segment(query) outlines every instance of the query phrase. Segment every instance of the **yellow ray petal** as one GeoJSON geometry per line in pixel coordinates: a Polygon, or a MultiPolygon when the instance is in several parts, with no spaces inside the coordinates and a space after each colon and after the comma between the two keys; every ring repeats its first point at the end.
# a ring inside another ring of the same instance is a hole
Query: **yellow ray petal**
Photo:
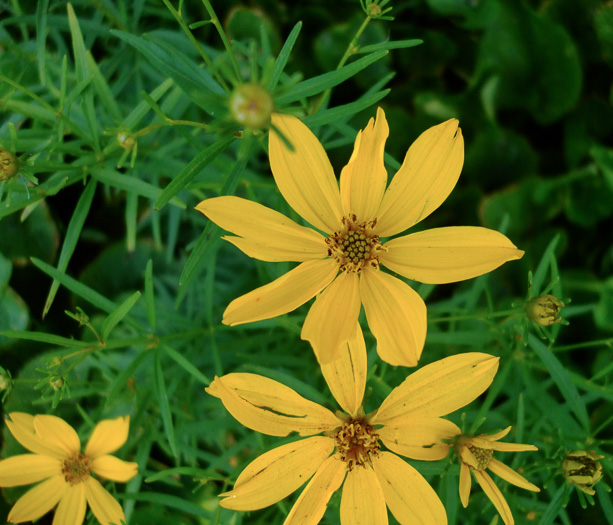
{"type": "Polygon", "coordinates": [[[425,283],[436,284],[449,283],[469,279],[490,272],[508,261],[519,259],[523,256],[524,252],[516,248],[507,237],[497,231],[479,227],[447,227],[427,230],[390,240],[384,245],[389,251],[381,253],[380,259],[383,264],[392,270],[410,279],[425,283]]]}
{"type": "Polygon", "coordinates": [[[317,525],[322,518],[325,512],[331,496],[341,485],[345,477],[346,469],[346,463],[340,460],[336,456],[332,456],[325,460],[303,491],[291,510],[283,525],[317,525]]]}
{"type": "Polygon", "coordinates": [[[491,383],[498,369],[499,358],[481,353],[466,353],[448,357],[425,366],[412,374],[384,400],[376,415],[371,418],[371,424],[401,424],[409,415],[413,420],[418,417],[437,417],[445,415],[467,405],[487,389],[491,383]]]}
{"type": "Polygon", "coordinates": [[[134,462],[128,462],[109,455],[103,455],[97,457],[92,461],[91,466],[92,471],[98,475],[109,480],[120,482],[125,482],[133,478],[138,472],[138,465],[134,462]]]}
{"type": "Polygon", "coordinates": [[[87,505],[85,493],[85,487],[83,483],[77,483],[69,488],[62,497],[56,510],[54,516],[53,525],[81,525],[84,519],[87,505]]]}
{"type": "Polygon", "coordinates": [[[8,523],[17,523],[34,520],[42,516],[51,510],[69,488],[69,484],[65,482],[63,475],[58,475],[44,481],[31,489],[19,498],[11,510],[7,519],[8,523]]]}
{"type": "Polygon", "coordinates": [[[368,466],[363,467],[359,466],[348,472],[343,486],[340,509],[341,521],[342,525],[364,525],[368,524],[387,525],[388,521],[385,496],[380,483],[373,469],[368,466]]]}
{"type": "Polygon", "coordinates": [[[535,492],[541,492],[538,487],[527,480],[508,466],[492,457],[489,463],[488,467],[492,472],[506,481],[521,488],[535,492]]]}
{"type": "Polygon", "coordinates": [[[307,221],[317,228],[330,234],[341,227],[342,209],[339,188],[332,167],[325,151],[315,135],[298,119],[292,116],[273,113],[271,121],[273,126],[279,130],[291,144],[294,150],[290,150],[276,132],[269,132],[269,155],[272,172],[280,192],[292,208],[307,221]]]}
{"type": "Polygon", "coordinates": [[[196,208],[223,229],[233,233],[241,238],[224,237],[248,255],[261,260],[270,261],[294,261],[298,262],[325,257],[327,253],[327,248],[324,237],[316,231],[298,224],[282,214],[255,202],[233,196],[224,196],[205,200],[198,204],[196,208]]]}
{"type": "Polygon", "coordinates": [[[489,435],[478,436],[491,441],[497,441],[507,436],[510,431],[511,431],[512,427],[513,426],[509,426],[504,429],[496,433],[489,435]]]}
{"type": "Polygon", "coordinates": [[[295,491],[307,481],[330,455],[334,448],[334,441],[327,437],[312,437],[278,447],[258,457],[245,468],[238,478],[232,491],[219,495],[226,498],[219,502],[222,507],[240,511],[255,510],[269,506],[279,501],[295,491]]]}
{"type": "Polygon", "coordinates": [[[462,462],[476,470],[479,464],[475,456],[470,449],[466,446],[459,446],[459,455],[462,462]]]}
{"type": "Polygon", "coordinates": [[[364,270],[361,275],[360,282],[360,294],[364,306],[369,327],[377,340],[377,350],[381,359],[394,366],[416,366],[423,349],[427,330],[426,307],[424,301],[410,286],[396,278],[380,271],[364,270]]]}
{"type": "Polygon", "coordinates": [[[435,461],[445,458],[449,450],[449,445],[442,443],[441,439],[448,439],[462,432],[453,422],[441,418],[425,419],[406,421],[401,424],[387,425],[376,431],[387,448],[396,453],[417,460],[435,461]]]}
{"type": "Polygon", "coordinates": [[[85,449],[85,454],[92,458],[111,453],[119,449],[127,441],[129,430],[129,423],[130,419],[128,415],[109,420],[100,421],[95,427],[85,449]]]}
{"type": "Polygon", "coordinates": [[[103,525],[120,524],[122,520],[126,520],[121,506],[109,492],[96,480],[90,477],[83,483],[88,504],[97,520],[103,525]]]}
{"type": "Polygon", "coordinates": [[[456,119],[452,119],[427,130],[411,145],[401,167],[392,180],[384,196],[378,214],[377,233],[382,237],[392,236],[405,230],[423,219],[440,206],[453,189],[460,175],[464,158],[464,145],[462,135],[456,119]]]}
{"type": "Polygon", "coordinates": [[[37,435],[44,441],[63,450],[66,456],[70,457],[79,452],[81,447],[79,437],[73,428],[61,418],[50,415],[35,415],[33,421],[34,429],[37,435]]]}
{"type": "Polygon", "coordinates": [[[210,394],[221,399],[227,410],[242,424],[253,430],[270,435],[285,436],[294,431],[302,435],[311,435],[333,429],[341,424],[340,420],[329,410],[304,398],[288,387],[274,380],[254,374],[246,373],[232,373],[216,379],[206,390],[210,394]]]}
{"type": "Polygon", "coordinates": [[[356,214],[360,221],[370,221],[375,219],[387,184],[387,173],[384,166],[384,150],[385,142],[389,134],[389,130],[383,109],[377,108],[376,122],[372,117],[364,130],[359,132],[356,138],[353,153],[348,163],[342,170],[340,180],[341,197],[345,217],[351,213],[356,214]]]}
{"type": "Polygon", "coordinates": [[[347,342],[346,347],[342,349],[337,359],[327,364],[321,365],[321,370],[331,392],[336,400],[346,413],[355,416],[362,403],[365,387],[367,371],[367,356],[364,338],[359,322],[356,326],[356,336],[347,342]]]}
{"type": "Polygon", "coordinates": [[[535,451],[539,449],[536,446],[529,444],[512,443],[500,442],[490,442],[490,448],[497,451],[510,452],[535,451]]]}
{"type": "Polygon", "coordinates": [[[232,326],[272,318],[289,312],[297,308],[309,300],[331,283],[338,272],[338,264],[331,259],[306,261],[292,270],[270,283],[254,290],[232,301],[225,311],[222,323],[232,326]]]}
{"type": "Polygon", "coordinates": [[[484,471],[474,470],[473,473],[477,481],[493,504],[497,510],[506,525],[514,525],[514,520],[510,509],[506,500],[498,488],[489,475],[484,471]]]}
{"type": "Polygon", "coordinates": [[[460,465],[459,492],[460,499],[463,506],[465,509],[468,505],[471,488],[471,482],[470,469],[465,463],[461,462],[460,465]]]}
{"type": "Polygon", "coordinates": [[[402,524],[439,525],[447,524],[447,518],[444,506],[432,488],[419,472],[400,458],[389,452],[381,452],[378,457],[373,459],[373,467],[385,497],[385,502],[396,519],[402,524]]]}
{"type": "Polygon", "coordinates": [[[60,473],[63,463],[57,458],[35,454],[24,454],[10,457],[0,462],[0,487],[10,487],[31,484],[56,475],[60,473]]]}
{"type": "Polygon", "coordinates": [[[316,299],[305,319],[301,333],[301,338],[310,342],[320,364],[326,364],[337,358],[341,350],[350,338],[355,337],[355,331],[361,306],[358,284],[358,277],[355,273],[343,272],[316,299]]]}
{"type": "Polygon", "coordinates": [[[60,459],[65,459],[66,455],[62,448],[53,444],[45,442],[41,437],[37,435],[34,426],[34,416],[25,413],[15,412],[11,412],[5,420],[7,426],[12,434],[19,443],[27,449],[38,454],[51,456],[60,459]]]}

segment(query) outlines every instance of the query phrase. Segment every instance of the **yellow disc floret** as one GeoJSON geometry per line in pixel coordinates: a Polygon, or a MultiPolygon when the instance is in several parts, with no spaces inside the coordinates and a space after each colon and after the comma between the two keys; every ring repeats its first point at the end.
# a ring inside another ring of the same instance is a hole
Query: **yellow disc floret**
{"type": "Polygon", "coordinates": [[[371,458],[378,455],[380,448],[378,436],[374,430],[366,421],[359,419],[349,419],[333,436],[340,459],[346,462],[348,470],[351,471],[356,465],[364,467],[366,464],[371,462],[371,458]]]}
{"type": "Polygon", "coordinates": [[[85,481],[90,475],[90,465],[91,461],[89,457],[79,452],[78,454],[68,459],[64,460],[62,471],[66,481],[72,485],[85,481]]]}

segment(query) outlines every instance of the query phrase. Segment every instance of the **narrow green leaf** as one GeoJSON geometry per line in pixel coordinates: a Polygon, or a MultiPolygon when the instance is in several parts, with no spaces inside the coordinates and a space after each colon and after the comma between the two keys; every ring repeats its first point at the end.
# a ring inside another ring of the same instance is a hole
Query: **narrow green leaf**
{"type": "Polygon", "coordinates": [[[287,93],[276,98],[275,103],[280,106],[283,106],[296,101],[322,92],[329,88],[337,85],[351,77],[388,54],[388,51],[380,51],[366,56],[335,71],[329,72],[306,80],[296,85],[287,93]]]}
{"type": "Polygon", "coordinates": [[[167,508],[176,509],[185,513],[206,518],[210,521],[213,519],[213,513],[205,509],[202,505],[194,503],[188,500],[170,494],[154,492],[141,492],[137,494],[126,495],[126,498],[134,499],[138,501],[150,502],[167,508]]]}
{"type": "MultiPolygon", "coordinates": [[[[131,112],[126,118],[123,123],[128,129],[132,129],[136,127],[148,112],[150,108],[146,101],[141,101],[131,112]]],[[[163,82],[149,94],[150,98],[156,102],[174,85],[174,81],[169,78],[163,82]]]]}
{"type": "Polygon", "coordinates": [[[382,50],[401,49],[413,47],[422,44],[424,40],[416,39],[410,39],[408,40],[404,40],[383,42],[376,44],[364,46],[358,49],[357,54],[362,54],[374,52],[382,50]]]}
{"type": "Polygon", "coordinates": [[[126,248],[129,253],[131,253],[135,250],[136,244],[137,217],[138,213],[138,196],[135,192],[130,192],[126,195],[125,210],[126,234],[126,248]]]}
{"type": "Polygon", "coordinates": [[[605,487],[602,482],[598,484],[597,483],[596,487],[597,496],[604,514],[608,523],[613,523],[613,504],[611,500],[611,496],[610,492],[605,487]]]}
{"type": "Polygon", "coordinates": [[[129,312],[137,302],[141,295],[141,291],[136,291],[112,312],[107,317],[104,321],[101,328],[101,336],[103,340],[107,340],[111,332],[116,325],[123,320],[123,319],[129,312]]]}
{"type": "Polygon", "coordinates": [[[539,525],[552,525],[554,521],[559,515],[563,508],[563,499],[565,487],[564,485],[561,485],[555,493],[549,503],[539,522],[539,525]]]}
{"type": "Polygon", "coordinates": [[[576,387],[567,371],[554,354],[534,335],[530,334],[528,338],[529,345],[545,365],[549,371],[554,382],[555,382],[567,403],[569,408],[575,415],[586,432],[589,432],[589,418],[586,407],[582,400],[576,387]]]}
{"type": "Polygon", "coordinates": [[[163,374],[161,364],[160,353],[159,349],[155,352],[154,375],[155,388],[158,400],[159,407],[161,414],[165,433],[173,456],[178,457],[178,454],[176,446],[175,435],[170,406],[163,374]]]}
{"type": "Polygon", "coordinates": [[[191,181],[196,176],[225,149],[233,140],[235,136],[227,136],[221,138],[203,150],[195,157],[175,176],[158,197],[154,204],[154,209],[161,209],[191,181]]]}
{"type": "MultiPolygon", "coordinates": [[[[58,271],[64,273],[73,254],[80,236],[83,226],[88,215],[95,193],[97,182],[93,178],[89,182],[80,197],[68,226],[60,254],[57,267],[58,271]]],[[[43,311],[43,318],[47,314],[52,304],[60,284],[57,280],[53,280],[47,298],[43,311]]]]}
{"type": "Polygon", "coordinates": [[[550,242],[545,250],[533,277],[532,287],[536,294],[542,291],[546,275],[550,267],[550,255],[552,255],[560,239],[560,235],[556,235],[550,242]]]}
{"type": "Polygon", "coordinates": [[[49,0],[38,0],[36,14],[36,58],[41,85],[46,86],[46,59],[45,52],[47,32],[47,13],[49,0]]]}
{"type": "Polygon", "coordinates": [[[151,329],[154,333],[156,330],[157,323],[156,319],[155,300],[153,282],[153,261],[149,258],[145,272],[145,297],[148,321],[151,329]]]}
{"type": "Polygon", "coordinates": [[[4,330],[0,332],[2,336],[18,339],[34,341],[71,348],[84,348],[92,345],[92,343],[77,340],[46,333],[15,330],[4,330]]]}
{"type": "MultiPolygon", "coordinates": [[[[117,188],[149,198],[154,199],[158,198],[162,190],[151,184],[131,176],[121,174],[115,170],[104,167],[102,168],[92,168],[90,171],[91,175],[101,182],[108,184],[117,188]]],[[[178,197],[174,197],[169,201],[175,205],[185,209],[186,205],[178,197]]]]}
{"type": "Polygon", "coordinates": [[[325,125],[354,115],[358,112],[363,110],[375,104],[386,96],[391,90],[387,89],[368,96],[362,97],[354,102],[320,111],[316,114],[307,116],[303,120],[305,124],[312,128],[325,125]]]}
{"type": "Polygon", "coordinates": [[[268,84],[268,90],[272,91],[276,86],[283,71],[302,27],[302,23],[300,20],[293,28],[283,46],[275,62],[273,72],[268,84]]]}
{"type": "Polygon", "coordinates": [[[189,374],[208,387],[211,381],[203,374],[190,362],[186,358],[171,347],[167,344],[161,343],[160,348],[171,358],[189,374]]]}
{"type": "Polygon", "coordinates": [[[158,472],[146,478],[144,482],[149,483],[154,482],[171,476],[182,475],[187,475],[196,478],[211,480],[224,480],[225,478],[217,472],[213,470],[202,469],[195,467],[189,467],[181,467],[169,468],[158,472]]]}
{"type": "Polygon", "coordinates": [[[86,52],[88,66],[92,76],[92,83],[100,101],[114,121],[119,122],[122,120],[122,115],[111,90],[105,78],[101,73],[94,59],[89,51],[86,52]]]}

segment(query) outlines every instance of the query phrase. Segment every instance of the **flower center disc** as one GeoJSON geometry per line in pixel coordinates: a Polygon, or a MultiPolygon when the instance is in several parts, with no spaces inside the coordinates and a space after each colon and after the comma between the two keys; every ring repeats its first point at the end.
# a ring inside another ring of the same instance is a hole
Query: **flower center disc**
{"type": "Polygon", "coordinates": [[[72,485],[83,481],[89,477],[90,471],[90,458],[82,453],[80,453],[75,456],[64,461],[62,472],[64,475],[66,481],[72,485]]]}
{"type": "Polygon", "coordinates": [[[489,463],[493,456],[493,449],[485,449],[477,447],[473,445],[469,445],[466,447],[470,450],[477,461],[477,469],[469,465],[469,468],[481,471],[488,467],[489,463]]]}
{"type": "Polygon", "coordinates": [[[343,217],[342,221],[343,227],[325,239],[328,246],[328,256],[333,257],[339,265],[341,271],[349,271],[358,273],[367,266],[378,269],[379,265],[378,252],[385,250],[379,241],[379,237],[372,231],[376,223],[376,219],[368,223],[364,222],[359,223],[353,213],[350,217],[343,217]]]}
{"type": "Polygon", "coordinates": [[[340,458],[348,464],[348,470],[351,471],[355,465],[364,467],[366,463],[370,463],[372,456],[377,456],[380,448],[377,435],[372,427],[362,420],[348,420],[333,436],[340,458]]]}

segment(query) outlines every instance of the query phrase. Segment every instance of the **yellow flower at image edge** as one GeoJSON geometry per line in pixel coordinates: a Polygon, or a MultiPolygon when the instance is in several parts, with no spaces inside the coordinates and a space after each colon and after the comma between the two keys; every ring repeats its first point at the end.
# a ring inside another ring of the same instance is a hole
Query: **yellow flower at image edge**
{"type": "Polygon", "coordinates": [[[497,442],[509,433],[511,426],[504,430],[488,436],[484,434],[474,437],[466,435],[462,435],[457,438],[455,444],[455,450],[460,459],[461,465],[459,487],[460,500],[465,508],[468,504],[471,488],[471,472],[475,477],[485,493],[494,505],[506,525],[513,525],[514,521],[511,511],[503,495],[485,469],[489,469],[495,474],[510,483],[524,489],[536,492],[540,492],[539,488],[525,479],[524,477],[493,457],[494,451],[505,451],[509,452],[532,451],[539,450],[534,445],[497,442]]]}
{"type": "Polygon", "coordinates": [[[19,523],[38,519],[57,505],[53,525],[78,524],[83,522],[88,503],[96,519],[103,525],[120,525],[125,518],[122,508],[112,495],[95,479],[91,476],[92,472],[103,478],[119,482],[125,482],[137,475],[137,464],[121,460],[109,454],[121,447],[127,439],[129,428],[129,416],[102,421],[96,425],[85,449],[82,453],[80,440],[74,429],[62,419],[49,415],[34,415],[12,412],[5,421],[11,433],[20,444],[33,453],[14,456],[0,462],[0,487],[11,487],[41,482],[17,500],[9,514],[8,523],[19,523]]]}
{"type": "Polygon", "coordinates": [[[249,256],[264,261],[293,261],[301,264],[276,280],[232,301],[224,313],[223,324],[234,325],[272,318],[290,312],[316,296],[303,325],[301,337],[311,343],[321,365],[334,360],[343,344],[353,337],[362,303],[381,358],[392,365],[416,366],[423,349],[427,329],[426,306],[418,294],[402,280],[380,270],[381,265],[409,279],[432,284],[450,283],[475,277],[491,271],[508,261],[521,258],[523,254],[501,233],[481,227],[445,227],[422,231],[383,242],[383,238],[394,236],[421,221],[440,206],[456,185],[463,163],[463,138],[457,120],[453,119],[428,129],[411,146],[402,165],[387,188],[387,173],[384,166],[384,147],[389,131],[383,110],[379,108],[377,114],[357,136],[352,156],[340,174],[340,188],[325,150],[313,133],[296,117],[272,113],[272,125],[293,145],[291,150],[276,132],[269,132],[269,153],[272,172],[280,192],[291,207],[317,230],[302,226],[281,214],[257,203],[233,196],[212,198],[201,202],[196,208],[222,228],[236,235],[223,237],[249,256]]]}
{"type": "Polygon", "coordinates": [[[257,510],[274,504],[297,490],[310,479],[285,520],[285,525],[315,525],[323,518],[330,496],[341,487],[340,524],[365,523],[388,524],[386,505],[402,525],[439,525],[447,522],[444,506],[428,482],[398,455],[425,461],[440,460],[447,455],[449,446],[441,441],[461,433],[455,424],[441,417],[467,405],[488,388],[498,370],[498,358],[482,353],[468,353],[449,357],[425,366],[411,375],[386,398],[376,412],[365,414],[362,406],[367,371],[366,350],[361,330],[358,324],[355,338],[348,342],[337,360],[322,367],[322,372],[333,395],[345,413],[331,411],[302,397],[293,390],[274,380],[250,373],[232,373],[216,379],[206,390],[210,394],[221,399],[226,409],[244,426],[267,435],[286,436],[293,432],[307,438],[286,444],[265,453],[250,463],[237,478],[233,490],[220,495],[222,507],[239,511],[257,510]]]}

